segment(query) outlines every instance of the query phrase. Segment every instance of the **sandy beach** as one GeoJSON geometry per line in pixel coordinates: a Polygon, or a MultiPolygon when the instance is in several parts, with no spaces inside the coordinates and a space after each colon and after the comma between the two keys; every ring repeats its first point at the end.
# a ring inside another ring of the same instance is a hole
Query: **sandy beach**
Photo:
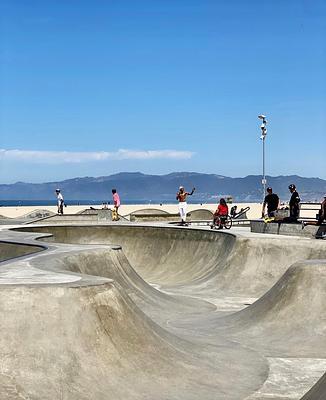
{"type": "MultiPolygon", "coordinates": [[[[46,210],[57,214],[57,207],[52,205],[48,206],[28,206],[0,207],[0,216],[8,218],[19,218],[31,213],[36,210],[46,210]]],[[[148,209],[155,209],[165,211],[169,213],[178,213],[178,203],[172,204],[148,204],[126,205],[122,204],[120,208],[119,213],[124,216],[128,215],[134,211],[148,209]]],[[[259,203],[235,203],[229,205],[229,209],[236,204],[238,212],[241,208],[250,207],[250,209],[247,213],[247,217],[250,219],[260,218],[261,214],[261,209],[262,205],[259,203]]],[[[64,214],[75,214],[89,208],[102,209],[102,203],[97,205],[90,205],[68,206],[64,209],[64,214]]],[[[188,204],[188,212],[200,209],[214,211],[216,210],[217,204],[213,203],[211,204],[188,204]]]]}

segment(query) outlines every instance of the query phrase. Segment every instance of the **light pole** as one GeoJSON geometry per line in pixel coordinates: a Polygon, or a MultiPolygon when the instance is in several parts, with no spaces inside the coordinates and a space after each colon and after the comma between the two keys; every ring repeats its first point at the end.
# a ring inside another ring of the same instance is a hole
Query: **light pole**
{"type": "Polygon", "coordinates": [[[263,195],[263,199],[264,199],[266,191],[266,182],[267,184],[265,173],[265,141],[267,134],[267,129],[266,127],[267,123],[266,116],[264,115],[259,115],[258,118],[262,120],[262,123],[260,127],[261,129],[261,134],[260,138],[262,141],[262,156],[263,168],[262,175],[263,195]]]}

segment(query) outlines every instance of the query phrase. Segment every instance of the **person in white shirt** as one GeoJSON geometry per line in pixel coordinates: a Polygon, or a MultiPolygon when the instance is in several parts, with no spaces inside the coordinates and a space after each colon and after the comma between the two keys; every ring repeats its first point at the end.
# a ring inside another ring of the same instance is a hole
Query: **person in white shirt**
{"type": "Polygon", "coordinates": [[[56,189],[57,202],[58,210],[58,214],[63,214],[64,199],[62,194],[60,190],[61,189],[56,189]]]}

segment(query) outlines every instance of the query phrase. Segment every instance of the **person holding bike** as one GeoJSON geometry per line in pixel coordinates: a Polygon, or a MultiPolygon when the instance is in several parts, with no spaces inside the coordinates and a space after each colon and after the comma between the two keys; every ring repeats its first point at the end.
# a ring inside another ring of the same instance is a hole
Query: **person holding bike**
{"type": "Polygon", "coordinates": [[[226,221],[228,216],[228,207],[226,202],[224,198],[221,198],[219,202],[219,204],[213,216],[213,225],[219,225],[218,228],[218,229],[222,229],[225,224],[226,221]]]}

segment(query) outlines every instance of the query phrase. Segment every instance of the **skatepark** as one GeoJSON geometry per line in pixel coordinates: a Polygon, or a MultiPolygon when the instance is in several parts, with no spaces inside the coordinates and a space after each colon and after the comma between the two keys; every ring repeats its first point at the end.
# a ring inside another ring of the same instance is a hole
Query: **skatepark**
{"type": "Polygon", "coordinates": [[[51,224],[50,219],[41,224],[15,225],[2,225],[0,251],[1,258],[0,283],[2,333],[1,348],[0,399],[95,399],[200,399],[285,400],[300,399],[320,400],[326,398],[326,310],[326,241],[303,237],[250,232],[248,227],[236,226],[227,232],[211,230],[206,226],[179,227],[164,223],[135,223],[127,221],[80,224],[81,221],[51,224]]]}

